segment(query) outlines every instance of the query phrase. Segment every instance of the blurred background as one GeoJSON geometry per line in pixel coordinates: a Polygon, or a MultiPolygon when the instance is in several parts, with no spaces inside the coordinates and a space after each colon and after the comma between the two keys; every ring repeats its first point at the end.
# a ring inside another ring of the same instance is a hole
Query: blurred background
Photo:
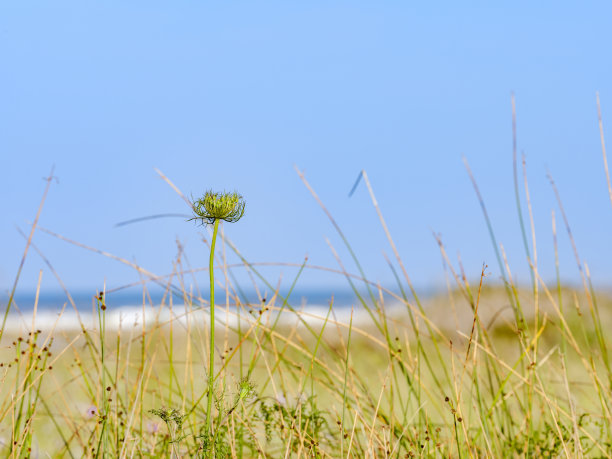
{"type": "MultiPolygon", "coordinates": [[[[408,272],[419,290],[429,292],[446,287],[441,256],[432,232],[440,233],[453,263],[459,254],[469,279],[478,279],[483,261],[489,265],[488,283],[499,283],[500,272],[479,204],[461,158],[466,156],[479,186],[498,241],[504,245],[515,280],[528,286],[530,276],[520,231],[513,184],[511,93],[516,94],[518,154],[525,155],[536,230],[539,268],[545,280],[552,281],[555,275],[550,211],[557,212],[561,274],[566,283],[580,283],[578,269],[546,172],[556,181],[582,259],[587,262],[597,288],[609,288],[612,212],[604,173],[595,94],[600,93],[604,130],[612,138],[612,62],[609,58],[611,4],[604,2],[516,2],[504,5],[481,2],[259,2],[59,1],[49,2],[3,2],[0,6],[0,196],[0,289],[5,297],[12,287],[26,243],[16,228],[28,233],[53,164],[55,176],[38,224],[66,237],[132,261],[157,274],[171,273],[179,240],[193,267],[207,266],[206,230],[180,217],[152,220],[116,227],[117,223],[143,216],[166,213],[189,214],[189,207],[155,172],[157,168],[188,196],[198,196],[208,189],[238,191],[247,199],[246,216],[238,223],[225,225],[225,231],[249,261],[292,263],[339,267],[324,238],[328,237],[350,272],[357,270],[336,232],[295,171],[299,167],[344,231],[370,279],[393,288],[393,276],[381,252],[393,256],[363,182],[348,196],[361,170],[365,169],[408,272]]],[[[33,241],[71,291],[92,293],[106,284],[109,289],[140,280],[134,269],[37,231],[33,241]]],[[[42,291],[55,293],[60,287],[40,256],[31,249],[18,286],[20,294],[32,293],[43,268],[42,291]]],[[[302,291],[342,292],[348,287],[342,276],[310,270],[299,281],[302,291]]],[[[288,288],[298,268],[269,266],[264,272],[288,288]]],[[[521,196],[525,221],[529,224],[521,178],[521,196]]],[[[236,270],[236,277],[250,282],[244,271],[236,270]]],[[[206,285],[206,272],[198,277],[206,285]]]]}

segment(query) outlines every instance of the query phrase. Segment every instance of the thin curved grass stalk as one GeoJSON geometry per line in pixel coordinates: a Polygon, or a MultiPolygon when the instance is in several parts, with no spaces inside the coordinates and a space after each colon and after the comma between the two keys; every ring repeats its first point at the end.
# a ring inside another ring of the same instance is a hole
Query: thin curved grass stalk
{"type": "Polygon", "coordinates": [[[20,264],[13,285],[5,311],[0,329],[0,342],[3,337],[10,309],[12,305],[19,280],[32,240],[35,231],[51,184],[53,178],[54,166],[53,166],[48,178],[46,178],[47,184],[44,191],[33,223],[31,228],[20,264]]]}
{"type": "Polygon", "coordinates": [[[531,264],[531,254],[524,222],[519,188],[518,175],[517,133],[516,112],[516,102],[514,92],[511,96],[512,112],[512,135],[513,139],[512,143],[513,161],[513,178],[514,184],[515,200],[523,244],[527,259],[530,264],[530,273],[532,284],[535,284],[535,278],[531,264]]]}
{"type": "MultiPolygon", "coordinates": [[[[372,203],[376,211],[388,241],[396,258],[397,262],[401,269],[407,284],[420,311],[424,316],[425,314],[422,304],[409,276],[395,244],[392,238],[377,201],[365,170],[362,170],[360,174],[364,181],[368,190],[372,203]]],[[[429,359],[426,354],[422,354],[438,387],[442,390],[442,386],[433,372],[429,359]]],[[[408,307],[409,316],[413,325],[413,329],[417,335],[419,335],[412,311],[408,307]]],[[[400,287],[405,303],[408,303],[407,297],[396,273],[394,273],[400,287]]],[[[443,364],[443,361],[437,341],[433,340],[439,360],[443,364]]],[[[450,377],[444,365],[442,364],[446,379],[450,385],[450,377]]],[[[429,323],[424,321],[428,331],[433,337],[433,332],[429,323]]],[[[419,336],[418,341],[418,349],[422,351],[422,347],[419,336]]],[[[389,262],[390,267],[394,270],[389,262]]]]}
{"type": "MultiPolygon", "coordinates": [[[[353,315],[354,311],[351,307],[351,312],[348,332],[348,336],[346,348],[345,367],[343,389],[343,401],[341,423],[341,431],[344,435],[345,427],[345,418],[347,401],[346,396],[346,391],[348,379],[349,367],[349,356],[352,330],[353,326],[353,315]]],[[[341,457],[344,457],[344,440],[341,443],[341,457]]]]}
{"type": "MultiPolygon", "coordinates": [[[[384,323],[379,322],[368,305],[361,295],[342,264],[333,247],[329,241],[327,241],[347,280],[356,296],[372,320],[374,324],[386,339],[389,351],[389,357],[396,360],[403,375],[406,379],[408,385],[412,387],[413,383],[404,361],[398,357],[397,351],[394,347],[384,323]]],[[[341,238],[352,257],[363,279],[371,298],[374,307],[378,309],[379,305],[372,291],[371,284],[367,279],[365,273],[350,244],[342,231],[330,213],[324,205],[301,171],[295,165],[294,167],[299,177],[325,213],[341,238]]],[[[367,177],[364,170],[359,176],[349,195],[353,194],[362,176],[367,181],[367,177]]],[[[412,289],[414,296],[420,306],[417,295],[412,289]]],[[[383,226],[388,234],[384,220],[382,220],[383,226]]],[[[391,239],[392,246],[395,250],[395,247],[391,239]]],[[[378,209],[376,202],[374,206],[378,209]]],[[[404,269],[404,273],[407,275],[404,269]]]]}
{"type": "Polygon", "coordinates": [[[610,199],[612,205],[612,185],[609,172],[608,165],[605,143],[604,135],[602,118],[600,101],[599,92],[596,92],[596,100],[598,116],[598,121],[602,151],[604,167],[608,188],[608,192],[610,199]]]}
{"type": "Polygon", "coordinates": [[[507,295],[515,315],[515,319],[517,328],[523,329],[525,321],[523,312],[517,297],[512,291],[507,277],[504,263],[503,263],[499,248],[488,213],[482,196],[478,187],[477,183],[466,158],[464,156],[463,160],[465,167],[475,192],[485,219],[492,245],[494,250],[505,289],[507,295]]]}
{"type": "Polygon", "coordinates": [[[609,387],[612,387],[612,368],[610,364],[608,353],[608,348],[604,333],[601,324],[598,305],[591,283],[588,269],[580,258],[575,240],[565,212],[559,192],[552,176],[549,172],[547,175],[551,186],[553,189],[566,229],[580,274],[595,329],[596,335],[608,376],[609,387]]]}

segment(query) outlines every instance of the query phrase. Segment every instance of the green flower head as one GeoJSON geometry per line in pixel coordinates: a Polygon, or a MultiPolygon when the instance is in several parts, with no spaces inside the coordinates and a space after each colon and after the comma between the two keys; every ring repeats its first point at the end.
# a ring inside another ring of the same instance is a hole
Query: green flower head
{"type": "Polygon", "coordinates": [[[229,222],[236,222],[244,215],[245,203],[243,197],[239,194],[235,192],[230,193],[226,192],[214,192],[210,190],[205,193],[203,198],[198,199],[192,204],[192,208],[194,215],[190,220],[201,221],[202,224],[213,224],[217,220],[223,220],[229,222]]]}
{"type": "Polygon", "coordinates": [[[238,391],[236,398],[237,402],[249,399],[256,396],[255,387],[253,383],[246,377],[239,381],[237,385],[238,391]]]}

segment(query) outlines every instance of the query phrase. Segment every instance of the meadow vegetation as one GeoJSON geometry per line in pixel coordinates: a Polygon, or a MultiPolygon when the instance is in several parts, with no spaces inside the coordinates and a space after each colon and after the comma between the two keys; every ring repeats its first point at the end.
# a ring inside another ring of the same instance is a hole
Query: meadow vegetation
{"type": "MultiPolygon", "coordinates": [[[[516,189],[526,253],[531,269],[532,284],[516,286],[502,248],[491,234],[504,284],[489,281],[486,265],[472,283],[461,266],[451,262],[440,239],[439,246],[449,278],[448,293],[421,300],[413,287],[364,172],[361,177],[367,187],[395,258],[389,263],[398,284],[384,287],[369,280],[341,230],[300,171],[300,178],[329,217],[349,251],[357,271],[350,274],[341,259],[335,273],[344,276],[356,295],[353,309],[335,310],[333,297],[323,313],[296,306],[290,295],[305,269],[313,269],[305,260],[282,294],[277,280],[264,277],[258,264],[244,258],[234,243],[221,231],[219,244],[225,249],[210,252],[217,276],[212,280],[226,301],[216,303],[215,328],[211,328],[210,299],[191,287],[193,273],[178,253],[171,276],[156,276],[126,260],[115,258],[135,268],[143,279],[143,314],[139,322],[107,326],[114,293],[102,289],[92,293],[95,322],[82,320],[76,329],[37,324],[36,307],[27,325],[7,328],[8,306],[0,337],[0,447],[5,457],[213,457],[217,458],[372,457],[611,457],[612,373],[607,325],[612,321],[611,299],[592,287],[587,266],[577,258],[582,276],[579,289],[543,282],[538,270],[527,184],[523,188],[528,205],[521,210],[518,179],[516,189]],[[245,286],[232,281],[224,250],[236,254],[256,283],[275,293],[254,303],[244,299],[245,286]],[[154,281],[165,286],[166,296],[155,305],[150,301],[147,284],[154,281]]],[[[553,221],[553,228],[570,232],[559,200],[561,223],[553,221]]],[[[57,306],[66,314],[75,306],[67,291],[66,304],[57,306]]],[[[35,220],[24,256],[31,249],[35,220]]]]}

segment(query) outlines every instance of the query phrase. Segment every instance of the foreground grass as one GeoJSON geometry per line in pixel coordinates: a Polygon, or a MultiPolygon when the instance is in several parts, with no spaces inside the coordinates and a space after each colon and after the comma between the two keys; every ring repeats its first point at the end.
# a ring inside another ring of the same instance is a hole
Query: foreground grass
{"type": "MultiPolygon", "coordinates": [[[[401,303],[380,306],[373,314],[384,331],[353,315],[353,323],[337,320],[332,309],[325,317],[286,309],[277,295],[263,304],[237,306],[219,315],[215,394],[216,457],[301,457],[510,456],[515,455],[604,457],[610,455],[609,424],[610,377],[599,350],[594,323],[575,309],[561,320],[548,312],[556,304],[542,301],[543,314],[538,323],[531,314],[521,332],[503,314],[486,328],[477,316],[473,334],[469,324],[442,331],[431,321],[432,335],[427,330],[426,317],[415,318],[415,328],[401,303]]],[[[99,326],[79,330],[32,331],[18,336],[4,335],[13,342],[2,352],[2,436],[6,456],[48,455],[53,457],[196,456],[206,450],[207,341],[206,313],[188,304],[177,310],[165,303],[150,311],[147,325],[129,323],[101,334],[99,326]]],[[[480,297],[480,308],[492,309],[504,291],[492,289],[480,297]]],[[[431,316],[449,314],[432,303],[427,310],[431,316]]],[[[453,298],[456,309],[469,308],[468,302],[453,298]]],[[[100,324],[104,330],[105,313],[100,307],[100,324]]],[[[586,298],[575,296],[578,304],[586,298]]],[[[571,298],[569,290],[562,297],[571,298]]]]}
{"type": "Polygon", "coordinates": [[[363,177],[395,255],[396,288],[391,291],[369,281],[340,229],[329,215],[359,269],[357,275],[347,273],[339,259],[339,271],[355,291],[355,307],[349,311],[334,309],[331,297],[328,309],[320,313],[296,308],[290,294],[308,264],[302,264],[284,295],[222,235],[223,248],[234,252],[259,283],[275,294],[254,304],[243,301],[243,286],[234,283],[225,257],[216,259],[217,289],[225,292],[226,304],[217,304],[215,349],[209,349],[210,305],[199,292],[186,288],[194,271],[182,265],[180,253],[171,276],[158,277],[125,260],[147,281],[165,285],[166,295],[159,304],[151,304],[145,282],[142,315],[137,322],[110,322],[113,300],[112,293],[96,292],[92,297],[95,314],[72,329],[37,324],[36,309],[26,326],[2,326],[0,357],[0,437],[2,453],[8,457],[310,457],[611,457],[610,431],[612,380],[606,324],[612,320],[610,299],[593,291],[585,265],[579,290],[543,283],[528,244],[525,251],[531,267],[533,284],[524,289],[514,284],[502,250],[495,244],[505,283],[501,286],[488,286],[485,266],[474,286],[450,263],[440,240],[440,247],[452,285],[447,296],[422,302],[413,289],[364,173],[363,177]],[[210,375],[214,381],[212,419],[207,418],[210,375]]]}

